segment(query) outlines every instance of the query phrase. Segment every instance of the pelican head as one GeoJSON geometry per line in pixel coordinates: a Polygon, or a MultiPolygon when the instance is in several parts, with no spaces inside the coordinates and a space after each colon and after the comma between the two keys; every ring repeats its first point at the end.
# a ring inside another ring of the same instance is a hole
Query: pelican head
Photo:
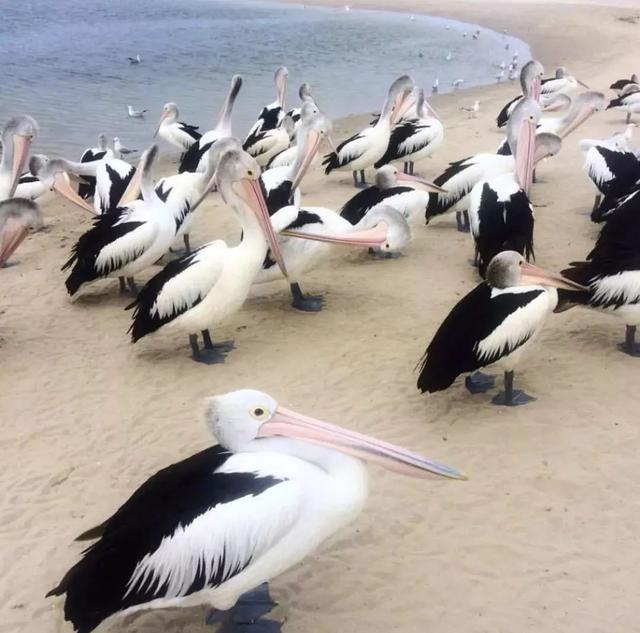
{"type": "Polygon", "coordinates": [[[608,102],[604,94],[600,92],[592,91],[588,91],[579,95],[573,100],[571,108],[566,116],[566,123],[560,135],[563,139],[577,128],[596,112],[601,111],[606,109],[608,102]]]}
{"type": "Polygon", "coordinates": [[[96,214],[94,208],[78,195],[71,185],[70,179],[68,174],[70,165],[65,159],[59,158],[48,159],[45,155],[35,155],[30,159],[29,166],[30,172],[35,176],[49,189],[55,191],[74,204],[91,213],[96,214]]]}
{"type": "Polygon", "coordinates": [[[18,180],[25,168],[31,145],[38,135],[39,129],[37,122],[31,117],[27,115],[19,115],[8,120],[2,130],[2,144],[4,151],[2,171],[6,168],[9,173],[8,188],[6,192],[1,192],[0,197],[10,198],[14,195],[18,180]],[[7,161],[12,161],[10,168],[7,161]]]}
{"type": "Polygon", "coordinates": [[[105,151],[108,149],[107,146],[107,139],[105,134],[101,133],[98,137],[98,147],[100,151],[105,151]]]}
{"type": "Polygon", "coordinates": [[[311,88],[310,84],[305,82],[306,83],[302,83],[299,89],[299,97],[302,102],[313,101],[313,97],[311,92],[311,88]]]}
{"type": "Polygon", "coordinates": [[[467,479],[464,474],[456,469],[430,460],[423,456],[401,447],[300,414],[280,406],[274,398],[259,391],[248,388],[209,398],[206,403],[206,420],[209,429],[224,448],[236,452],[284,452],[291,455],[304,454],[304,444],[310,444],[338,451],[410,476],[421,477],[436,475],[453,479],[467,479]]]}
{"type": "Polygon", "coordinates": [[[381,113],[380,120],[389,119],[392,125],[401,119],[413,103],[413,98],[414,80],[408,75],[402,75],[393,82],[388,92],[388,95],[381,113]]]}
{"type": "Polygon", "coordinates": [[[397,186],[402,183],[418,186],[429,192],[440,193],[448,193],[445,189],[425,179],[401,172],[394,166],[390,164],[381,167],[376,171],[375,181],[376,185],[379,189],[384,190],[397,186]]]}
{"type": "Polygon", "coordinates": [[[571,97],[564,93],[556,93],[549,96],[543,96],[541,100],[541,109],[545,112],[554,112],[567,110],[571,107],[572,101],[571,97]]]}
{"type": "Polygon", "coordinates": [[[284,108],[285,102],[287,83],[289,73],[287,68],[281,65],[276,71],[274,75],[274,79],[276,87],[277,95],[277,102],[280,106],[280,107],[284,108]]]}
{"type": "Polygon", "coordinates": [[[501,289],[519,286],[538,285],[569,290],[585,290],[588,289],[558,274],[549,272],[527,262],[521,254],[515,251],[503,251],[495,256],[488,265],[486,273],[486,280],[493,287],[501,289]]]}
{"type": "Polygon", "coordinates": [[[170,120],[172,122],[176,121],[179,115],[177,104],[173,102],[168,102],[163,106],[163,110],[156,129],[153,135],[154,139],[156,137],[162,125],[166,120],[170,120]]]}
{"type": "Polygon", "coordinates": [[[5,267],[8,260],[28,234],[29,228],[37,229],[41,227],[43,223],[41,210],[35,202],[22,198],[11,198],[0,201],[0,269],[5,267]]]}
{"type": "Polygon", "coordinates": [[[416,109],[417,113],[420,118],[425,119],[432,117],[437,119],[437,120],[441,121],[439,116],[429,103],[425,96],[424,88],[417,88],[415,92],[416,94],[416,109]]]}
{"type": "Polygon", "coordinates": [[[540,98],[541,88],[541,83],[544,73],[544,69],[541,63],[536,60],[531,60],[521,68],[520,81],[522,89],[523,95],[534,98],[538,102],[540,98]]]}
{"type": "Polygon", "coordinates": [[[558,154],[562,147],[562,139],[556,134],[543,132],[536,134],[535,140],[534,159],[534,164],[535,164],[544,159],[558,154]]]}
{"type": "Polygon", "coordinates": [[[509,119],[507,130],[508,143],[515,158],[518,183],[527,194],[532,183],[533,177],[535,146],[535,133],[540,114],[540,108],[536,100],[531,97],[520,99],[509,119]]]}
{"type": "Polygon", "coordinates": [[[308,170],[313,160],[316,155],[323,140],[328,140],[331,130],[331,122],[318,108],[313,101],[305,101],[301,107],[300,126],[297,134],[299,150],[294,167],[294,176],[291,189],[293,191],[298,187],[302,179],[308,170]]]}

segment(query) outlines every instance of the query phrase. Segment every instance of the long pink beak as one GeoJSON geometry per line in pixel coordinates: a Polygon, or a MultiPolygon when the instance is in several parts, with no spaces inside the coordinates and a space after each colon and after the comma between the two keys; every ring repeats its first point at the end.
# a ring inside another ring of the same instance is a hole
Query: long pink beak
{"type": "Polygon", "coordinates": [[[593,114],[594,110],[589,106],[585,105],[580,111],[578,115],[574,119],[560,135],[562,139],[563,138],[567,137],[570,133],[576,129],[583,123],[593,114]]]}
{"type": "Polygon", "coordinates": [[[259,180],[252,180],[244,178],[240,181],[241,189],[239,193],[243,199],[255,214],[259,222],[276,261],[284,276],[288,279],[288,273],[277,235],[272,225],[266,201],[263,194],[259,180]]]}
{"type": "Polygon", "coordinates": [[[540,102],[541,94],[541,90],[542,80],[540,76],[536,76],[533,80],[532,91],[532,97],[536,102],[540,102]]]}
{"type": "Polygon", "coordinates": [[[28,233],[28,227],[15,218],[8,219],[0,236],[0,268],[4,267],[7,261],[26,237],[28,233]]]}
{"type": "Polygon", "coordinates": [[[452,479],[464,480],[468,477],[459,470],[431,460],[407,449],[297,413],[279,406],[271,418],[260,427],[259,437],[282,436],[310,442],[331,448],[369,462],[378,464],[390,470],[410,476],[423,478],[435,475],[452,479]]]}
{"type": "Polygon", "coordinates": [[[307,144],[307,150],[302,162],[294,178],[291,189],[292,193],[298,187],[302,179],[308,170],[314,158],[317,153],[322,139],[319,133],[315,131],[311,131],[308,133],[307,144]]]}
{"type": "Polygon", "coordinates": [[[534,165],[535,143],[535,124],[529,120],[525,120],[521,126],[517,143],[516,162],[516,174],[521,188],[528,194],[532,185],[534,165]]]}
{"type": "Polygon", "coordinates": [[[521,267],[521,278],[520,285],[541,285],[549,287],[561,288],[568,290],[588,290],[588,288],[572,281],[558,274],[549,272],[543,269],[528,263],[524,263],[521,267]]]}
{"type": "Polygon", "coordinates": [[[54,180],[53,189],[68,200],[74,204],[89,212],[93,215],[97,213],[94,207],[90,205],[76,193],[71,186],[69,177],[66,173],[62,172],[55,175],[54,180]]]}
{"type": "Polygon", "coordinates": [[[320,234],[320,233],[292,231],[286,230],[281,232],[281,235],[329,243],[369,248],[377,248],[384,244],[387,240],[387,233],[388,227],[385,221],[381,221],[373,228],[361,231],[354,231],[342,234],[320,234]]]}
{"type": "Polygon", "coordinates": [[[425,100],[424,105],[426,109],[428,114],[435,118],[439,121],[442,122],[441,118],[432,106],[425,100]]]}
{"type": "Polygon", "coordinates": [[[396,180],[400,182],[404,182],[421,185],[426,191],[437,193],[448,193],[447,190],[431,182],[419,177],[399,172],[396,176],[396,180]]]}
{"type": "Polygon", "coordinates": [[[391,124],[394,125],[400,120],[413,105],[415,101],[412,91],[405,91],[397,103],[392,113],[391,120],[391,124]]]}
{"type": "Polygon", "coordinates": [[[138,199],[141,191],[142,169],[138,167],[132,177],[123,195],[118,203],[118,206],[125,206],[138,199]]]}
{"type": "Polygon", "coordinates": [[[10,186],[8,198],[12,198],[15,193],[20,176],[23,172],[28,158],[31,142],[31,140],[21,135],[14,135],[14,152],[10,186]]]}
{"type": "Polygon", "coordinates": [[[156,137],[163,122],[169,115],[169,113],[164,111],[160,118],[156,128],[154,132],[153,137],[154,138],[156,137]]]}

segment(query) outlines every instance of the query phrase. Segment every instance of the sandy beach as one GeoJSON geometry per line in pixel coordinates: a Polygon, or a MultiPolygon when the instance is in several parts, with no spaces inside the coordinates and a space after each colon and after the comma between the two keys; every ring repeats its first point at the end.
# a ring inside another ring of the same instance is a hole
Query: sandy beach
{"type": "MultiPolygon", "coordinates": [[[[293,311],[285,282],[258,287],[241,312],[215,335],[238,344],[223,367],[191,363],[186,337],[166,331],[132,346],[126,334],[131,318],[113,280],[96,283],[72,304],[66,295],[60,269],[77,237],[91,225],[88,215],[56,199],[44,204],[47,229],[31,236],[15,256],[16,265],[0,272],[0,415],[2,421],[0,633],[49,633],[72,630],[61,622],[60,603],[43,598],[83,550],[72,538],[105,518],[153,472],[212,443],[201,414],[203,397],[243,387],[263,389],[288,407],[407,446],[467,471],[469,482],[411,480],[372,468],[369,503],[360,518],[306,561],[271,583],[286,633],[427,633],[630,633],[639,630],[640,547],[637,532],[640,509],[640,440],[635,392],[640,362],[615,349],[625,333],[622,321],[579,309],[553,316],[516,380],[539,400],[514,409],[490,406],[490,394],[470,395],[459,381],[450,390],[429,396],[417,393],[415,367],[435,330],[458,299],[479,281],[470,265],[471,238],[456,231],[453,215],[414,229],[414,240],[401,259],[375,262],[359,251],[343,252],[303,280],[306,291],[325,294],[327,309],[316,315],[293,311]]],[[[638,71],[631,45],[640,41],[640,2],[592,3],[367,1],[349,0],[352,8],[383,8],[451,17],[506,31],[529,42],[549,74],[562,64],[593,88],[605,91],[612,81],[638,71]]],[[[588,220],[594,191],[584,172],[579,138],[604,138],[624,128],[624,113],[612,110],[596,115],[566,141],[560,155],[540,166],[532,198],[536,206],[535,247],[538,265],[556,271],[589,253],[599,229],[588,220]]],[[[445,124],[445,143],[433,158],[415,166],[426,178],[433,178],[452,160],[496,148],[503,134],[495,128],[495,115],[518,88],[512,83],[436,97],[432,102],[445,124]],[[469,120],[459,107],[480,99],[479,118],[469,120]]],[[[205,609],[140,614],[112,630],[133,633],[205,633],[205,609]]],[[[324,176],[317,167],[304,185],[305,203],[338,209],[353,193],[350,172],[324,176]]],[[[191,238],[198,245],[216,236],[237,239],[238,228],[230,212],[213,196],[191,238]]],[[[367,123],[369,115],[334,122],[334,137],[341,140],[367,123]]],[[[344,1],[323,0],[319,4],[342,6],[344,1]]]]}

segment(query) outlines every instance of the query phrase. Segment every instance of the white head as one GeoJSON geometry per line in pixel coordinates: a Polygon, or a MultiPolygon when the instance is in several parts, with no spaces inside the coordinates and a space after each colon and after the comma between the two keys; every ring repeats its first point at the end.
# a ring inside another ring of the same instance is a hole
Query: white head
{"type": "Polygon", "coordinates": [[[179,111],[176,103],[172,102],[168,102],[163,106],[163,110],[159,121],[156,129],[153,135],[154,139],[159,131],[163,123],[168,122],[172,123],[176,121],[179,115],[179,111]]]}
{"type": "Polygon", "coordinates": [[[11,198],[14,194],[20,176],[23,172],[28,158],[31,145],[37,139],[39,128],[36,120],[27,115],[19,115],[8,120],[2,130],[2,141],[3,153],[1,165],[9,171],[8,191],[1,193],[4,197],[11,198]]]}

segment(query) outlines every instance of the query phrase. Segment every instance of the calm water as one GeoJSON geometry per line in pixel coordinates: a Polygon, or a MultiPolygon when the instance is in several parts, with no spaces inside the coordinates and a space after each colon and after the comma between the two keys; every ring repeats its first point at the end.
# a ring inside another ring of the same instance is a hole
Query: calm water
{"type": "Polygon", "coordinates": [[[234,132],[243,136],[262,105],[274,100],[273,72],[280,63],[290,68],[289,103],[297,103],[297,88],[302,81],[310,82],[319,104],[332,117],[379,109],[390,81],[406,71],[428,90],[438,76],[442,92],[450,90],[453,79],[464,78],[466,85],[493,83],[500,62],[509,63],[515,50],[523,62],[530,57],[526,43],[483,28],[478,41],[471,38],[475,26],[443,19],[382,12],[316,8],[237,0],[2,0],[0,7],[0,66],[1,70],[0,121],[20,111],[33,115],[41,124],[41,136],[34,150],[74,156],[94,141],[99,132],[118,137],[131,148],[148,145],[163,103],[177,101],[182,120],[211,129],[233,73],[243,74],[245,82],[235,107],[234,132]],[[150,110],[145,120],[128,119],[127,104],[150,110]],[[141,65],[130,65],[126,57],[141,54],[141,65]],[[450,51],[453,60],[444,61],[450,51]]]}

